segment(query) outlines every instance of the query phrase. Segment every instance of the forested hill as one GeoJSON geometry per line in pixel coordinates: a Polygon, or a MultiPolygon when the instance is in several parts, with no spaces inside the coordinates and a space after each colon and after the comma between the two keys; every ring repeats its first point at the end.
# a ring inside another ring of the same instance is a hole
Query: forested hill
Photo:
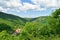
{"type": "Polygon", "coordinates": [[[47,17],[49,16],[43,16],[35,18],[22,18],[14,15],[1,12],[0,13],[0,24],[4,24],[3,23],[8,25],[12,27],[16,27],[14,26],[18,27],[16,26],[20,27],[25,25],[27,23],[25,22],[36,23],[39,25],[44,24],[46,24],[47,20],[47,17]]]}
{"type": "Polygon", "coordinates": [[[13,21],[14,22],[17,21],[21,23],[21,22],[24,22],[25,23],[26,22],[38,21],[40,19],[41,20],[41,19],[45,19],[47,16],[41,16],[41,17],[37,17],[37,18],[22,18],[11,14],[6,14],[6,13],[0,12],[0,19],[9,20],[9,21],[13,21]],[[21,22],[20,22],[21,21],[21,22]]]}
{"type": "Polygon", "coordinates": [[[5,23],[3,24],[7,24],[12,26],[16,25],[14,26],[19,25],[24,25],[25,24],[27,20],[23,19],[23,18],[10,14],[5,14],[7,13],[0,12],[0,24],[5,23]]]}

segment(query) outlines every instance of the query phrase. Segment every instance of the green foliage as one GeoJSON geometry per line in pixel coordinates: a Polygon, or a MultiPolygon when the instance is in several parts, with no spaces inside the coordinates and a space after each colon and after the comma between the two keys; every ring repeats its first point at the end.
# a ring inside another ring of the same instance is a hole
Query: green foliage
{"type": "Polygon", "coordinates": [[[0,12],[0,40],[60,40],[60,9],[57,9],[56,11],[52,13],[52,16],[47,16],[35,18],[31,18],[29,19],[30,18],[25,18],[25,19],[12,15],[10,15],[0,12]],[[20,34],[16,35],[13,35],[14,31],[18,28],[22,29],[21,30],[20,34]],[[4,17],[3,18],[3,16],[4,16],[4,17]]]}
{"type": "Polygon", "coordinates": [[[52,13],[52,16],[48,17],[48,18],[47,22],[48,20],[48,26],[50,26],[52,30],[51,29],[51,33],[56,35],[59,34],[60,34],[60,9],[57,9],[56,11],[52,13]]]}
{"type": "Polygon", "coordinates": [[[26,40],[34,40],[31,38],[35,38],[36,36],[37,25],[34,23],[33,24],[29,22],[27,22],[23,28],[22,31],[23,29],[23,37],[24,35],[23,39],[24,37],[26,40]],[[26,37],[27,38],[25,38],[25,37],[26,37]]]}
{"type": "Polygon", "coordinates": [[[54,10],[56,11],[52,13],[52,15],[54,18],[58,18],[60,14],[60,8],[56,10],[54,10]]]}

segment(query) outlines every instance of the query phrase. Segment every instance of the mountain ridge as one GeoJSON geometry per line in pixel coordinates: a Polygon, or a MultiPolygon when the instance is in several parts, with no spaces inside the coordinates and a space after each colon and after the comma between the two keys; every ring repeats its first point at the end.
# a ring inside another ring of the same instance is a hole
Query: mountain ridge
{"type": "Polygon", "coordinates": [[[45,19],[46,18],[49,16],[43,16],[35,18],[24,18],[17,16],[14,15],[1,12],[0,13],[0,19],[1,19],[12,22],[16,24],[26,25],[24,24],[27,22],[43,22],[45,19]],[[43,21],[43,19],[44,19],[44,20],[43,21]]]}

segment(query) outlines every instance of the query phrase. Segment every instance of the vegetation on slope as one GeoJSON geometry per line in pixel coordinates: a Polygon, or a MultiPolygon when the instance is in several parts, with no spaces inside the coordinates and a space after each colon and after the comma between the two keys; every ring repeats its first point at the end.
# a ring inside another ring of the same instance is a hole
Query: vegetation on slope
{"type": "Polygon", "coordinates": [[[9,15],[0,12],[2,14],[0,15],[0,40],[60,40],[60,9],[57,9],[55,12],[52,12],[52,15],[48,17],[38,17],[38,18],[30,19],[28,18],[28,19],[24,19],[23,20],[20,18],[15,16],[9,15]],[[21,32],[18,35],[16,35],[15,36],[12,34],[14,32],[14,30],[16,30],[17,28],[20,28],[21,29],[21,32]],[[24,23],[24,25],[20,23],[24,23]],[[4,14],[4,16],[2,16],[4,14]],[[14,21],[15,19],[16,21],[14,21]],[[28,19],[29,19],[29,20],[28,19]],[[27,21],[26,20],[27,20],[27,21]],[[15,24],[16,23],[16,24],[15,24]]]}

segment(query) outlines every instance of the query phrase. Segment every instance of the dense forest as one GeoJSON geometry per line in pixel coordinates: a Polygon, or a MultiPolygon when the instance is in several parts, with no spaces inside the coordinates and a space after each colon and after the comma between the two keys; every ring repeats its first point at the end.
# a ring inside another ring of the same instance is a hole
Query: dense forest
{"type": "Polygon", "coordinates": [[[57,9],[50,14],[52,15],[47,16],[43,16],[35,18],[23,18],[10,14],[5,14],[7,13],[0,12],[0,40],[60,40],[60,9],[57,9]],[[16,29],[20,29],[20,32],[15,34],[14,33],[16,29]]]}

